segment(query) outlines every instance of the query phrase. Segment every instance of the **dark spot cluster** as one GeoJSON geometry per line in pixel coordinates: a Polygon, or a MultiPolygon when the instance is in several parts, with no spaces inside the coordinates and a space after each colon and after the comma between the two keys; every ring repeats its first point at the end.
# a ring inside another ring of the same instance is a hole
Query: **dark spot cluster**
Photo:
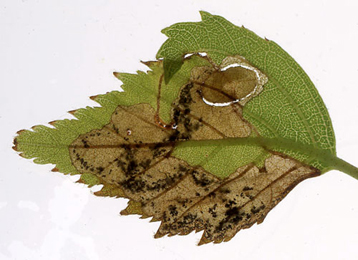
{"type": "Polygon", "coordinates": [[[205,226],[205,224],[203,220],[196,215],[198,214],[189,213],[185,214],[182,218],[178,219],[174,218],[174,219],[169,218],[166,214],[163,214],[163,224],[161,228],[161,232],[166,233],[175,234],[179,233],[183,234],[187,234],[194,230],[202,230],[205,226]],[[168,223],[168,222],[172,222],[173,223],[168,223]]]}
{"type": "Polygon", "coordinates": [[[248,199],[250,200],[254,199],[254,197],[252,193],[252,191],[255,189],[252,187],[245,186],[240,194],[240,197],[244,199],[248,199]]]}
{"type": "Polygon", "coordinates": [[[159,157],[165,156],[168,152],[169,150],[168,145],[164,139],[162,143],[159,142],[152,146],[148,146],[148,149],[150,149],[152,153],[152,159],[155,159],[159,157]]]}
{"type": "Polygon", "coordinates": [[[232,208],[234,204],[235,206],[237,204],[234,200],[230,200],[225,204],[225,208],[232,208]]]}
{"type": "Polygon", "coordinates": [[[165,179],[161,179],[155,182],[153,182],[149,185],[148,183],[146,186],[146,190],[160,192],[158,191],[164,190],[168,187],[172,186],[173,185],[179,180],[182,178],[183,174],[179,173],[180,174],[175,174],[171,176],[167,176],[165,179]]]}
{"type": "Polygon", "coordinates": [[[190,199],[178,199],[177,201],[180,206],[185,209],[189,208],[188,207],[188,203],[190,205],[193,201],[190,199]]]}
{"type": "Polygon", "coordinates": [[[185,171],[181,171],[180,168],[177,172],[173,173],[168,173],[165,178],[150,182],[148,180],[144,180],[143,177],[149,175],[144,175],[148,173],[145,173],[138,175],[127,176],[125,180],[119,183],[123,188],[128,190],[134,193],[149,191],[153,191],[157,192],[157,193],[166,189],[172,186],[180,180],[182,179],[185,174],[185,171]]]}
{"type": "Polygon", "coordinates": [[[181,90],[179,98],[179,104],[186,108],[189,107],[190,103],[193,101],[191,95],[190,96],[190,91],[193,87],[193,83],[189,83],[181,90]]]}
{"type": "Polygon", "coordinates": [[[203,187],[205,187],[213,183],[213,179],[209,178],[208,174],[206,174],[203,172],[201,172],[201,173],[195,170],[193,170],[191,174],[194,181],[196,185],[203,187]]]}
{"type": "Polygon", "coordinates": [[[217,204],[213,204],[215,205],[213,207],[209,207],[208,211],[214,219],[215,218],[217,217],[216,207],[217,209],[217,204]]]}
{"type": "Polygon", "coordinates": [[[245,186],[243,189],[243,191],[248,191],[253,190],[253,187],[251,187],[245,186]]]}
{"type": "Polygon", "coordinates": [[[216,197],[216,193],[217,192],[213,191],[209,193],[208,196],[210,198],[215,198],[216,197]]]}
{"type": "Polygon", "coordinates": [[[185,233],[188,233],[195,229],[198,230],[202,229],[203,227],[203,220],[199,218],[198,218],[197,214],[188,213],[184,216],[183,216],[182,220],[178,221],[177,222],[177,228],[181,230],[184,230],[185,233]]]}
{"type": "Polygon", "coordinates": [[[95,172],[95,167],[94,169],[93,165],[89,164],[85,159],[81,157],[79,153],[77,153],[76,149],[73,149],[72,152],[73,153],[75,157],[75,161],[80,163],[80,169],[88,171],[95,172]]]}
{"type": "Polygon", "coordinates": [[[252,214],[256,214],[260,212],[261,210],[265,209],[265,205],[261,202],[261,205],[257,207],[255,206],[254,205],[251,209],[251,212],[252,214]]]}
{"type": "Polygon", "coordinates": [[[140,178],[130,177],[126,179],[126,180],[119,183],[123,188],[132,192],[133,193],[135,193],[143,191],[146,185],[144,181],[140,178]]]}
{"type": "Polygon", "coordinates": [[[186,214],[183,218],[183,221],[182,222],[187,225],[192,223],[197,219],[197,215],[195,214],[190,213],[186,214]]]}
{"type": "Polygon", "coordinates": [[[88,148],[91,146],[88,145],[88,141],[84,139],[81,140],[84,146],[84,148],[88,148]]]}
{"type": "Polygon", "coordinates": [[[230,207],[226,210],[225,215],[225,216],[219,223],[215,228],[215,232],[219,233],[235,228],[235,227],[239,222],[243,220],[246,215],[247,218],[245,211],[240,210],[240,208],[236,206],[234,207],[230,207]]]}
{"type": "Polygon", "coordinates": [[[199,121],[194,119],[189,115],[191,111],[191,105],[193,101],[190,90],[194,87],[192,83],[188,83],[190,84],[185,85],[179,94],[179,98],[178,103],[174,104],[173,111],[173,120],[174,124],[178,126],[177,130],[173,132],[169,138],[169,141],[183,140],[187,140],[191,138],[192,132],[197,131],[200,127],[202,125],[199,121]]]}
{"type": "Polygon", "coordinates": [[[163,155],[169,151],[165,148],[155,147],[141,148],[143,147],[135,147],[128,145],[123,145],[120,147],[124,149],[123,154],[115,160],[116,165],[122,170],[127,177],[136,175],[143,172],[147,170],[156,158],[163,156],[163,155]],[[140,149],[150,149],[152,154],[148,159],[148,156],[141,156],[140,149]]]}
{"type": "Polygon", "coordinates": [[[232,193],[230,192],[232,191],[227,188],[222,188],[221,187],[220,192],[224,194],[227,194],[232,193]]]}
{"type": "Polygon", "coordinates": [[[167,149],[163,148],[159,148],[154,150],[153,151],[153,159],[156,158],[163,156],[166,152],[167,154],[167,149]]]}
{"type": "Polygon", "coordinates": [[[168,209],[171,216],[173,217],[177,217],[178,215],[177,207],[174,205],[169,205],[168,209]]]}
{"type": "Polygon", "coordinates": [[[115,132],[115,133],[119,134],[119,128],[114,124],[112,124],[112,127],[115,132]]]}

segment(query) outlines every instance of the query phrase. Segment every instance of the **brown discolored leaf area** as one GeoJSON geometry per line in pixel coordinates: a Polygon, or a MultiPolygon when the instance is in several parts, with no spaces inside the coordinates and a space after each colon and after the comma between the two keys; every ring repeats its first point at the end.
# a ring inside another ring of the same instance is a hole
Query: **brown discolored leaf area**
{"type": "Polygon", "coordinates": [[[99,129],[80,136],[69,147],[72,163],[80,173],[90,173],[96,175],[104,186],[96,195],[101,195],[125,197],[130,199],[129,204],[122,214],[139,214],[145,217],[153,217],[153,221],[162,221],[155,237],[167,235],[184,235],[194,231],[204,231],[199,244],[228,241],[241,229],[250,227],[255,223],[261,223],[269,211],[286,196],[289,191],[302,180],[319,175],[319,171],[281,154],[274,153],[266,159],[263,167],[259,168],[252,163],[239,168],[224,179],[218,178],[199,165],[195,166],[173,156],[173,151],[178,144],[190,140],[218,140],[230,137],[248,137],[256,130],[242,118],[242,106],[253,97],[259,94],[265,81],[265,76],[248,69],[245,63],[237,57],[231,57],[218,68],[202,67],[193,69],[191,81],[181,88],[178,98],[172,105],[172,123],[166,126],[158,123],[158,112],[148,104],[140,104],[129,106],[118,106],[112,116],[110,123],[99,129]],[[214,103],[223,103],[239,100],[224,106],[207,105],[204,99],[214,103]],[[232,63],[241,65],[221,70],[232,63]]]}

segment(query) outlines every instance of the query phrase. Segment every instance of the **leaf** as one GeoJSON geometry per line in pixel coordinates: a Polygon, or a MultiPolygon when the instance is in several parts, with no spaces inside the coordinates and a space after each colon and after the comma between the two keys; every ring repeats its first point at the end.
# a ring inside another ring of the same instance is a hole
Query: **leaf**
{"type": "Polygon", "coordinates": [[[128,206],[121,215],[138,214],[143,218],[151,217],[153,221],[162,221],[155,237],[180,234],[184,235],[194,231],[204,231],[199,244],[228,241],[240,230],[262,222],[270,210],[279,202],[300,182],[332,169],[338,169],[358,178],[358,169],[336,157],[334,136],[329,115],[317,91],[307,76],[295,61],[275,43],[260,38],[246,29],[234,26],[223,18],[202,12],[203,22],[177,24],[163,30],[169,37],[158,52],[158,56],[165,59],[145,63],[151,70],[146,73],[140,71],[136,74],[114,73],[123,83],[123,92],[115,91],[91,98],[102,106],[93,108],[89,107],[70,112],[76,119],[51,122],[52,127],[36,126],[31,130],[20,130],[14,141],[14,149],[26,158],[34,158],[35,163],[52,163],[56,165],[54,171],[81,175],[78,181],[89,186],[103,185],[97,196],[123,197],[129,199],[128,206]]]}

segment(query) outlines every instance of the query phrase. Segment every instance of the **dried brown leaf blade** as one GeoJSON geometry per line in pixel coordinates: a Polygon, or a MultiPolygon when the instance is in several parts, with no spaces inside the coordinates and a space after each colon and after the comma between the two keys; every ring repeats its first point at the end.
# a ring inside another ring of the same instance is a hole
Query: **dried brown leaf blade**
{"type": "Polygon", "coordinates": [[[130,200],[128,207],[120,213],[124,215],[139,214],[144,218],[149,217],[162,222],[155,236],[160,237],[167,235],[186,235],[193,231],[204,231],[199,244],[211,242],[217,243],[230,240],[239,230],[250,227],[255,223],[261,223],[269,211],[286,196],[289,191],[302,180],[319,175],[319,170],[305,165],[291,158],[272,154],[265,162],[264,166],[259,168],[252,163],[239,168],[225,178],[220,178],[205,170],[201,165],[193,166],[182,160],[173,156],[172,153],[178,143],[188,140],[216,140],[231,137],[241,138],[251,136],[252,126],[241,118],[241,106],[235,103],[224,107],[208,106],[203,100],[201,92],[202,85],[191,82],[182,87],[179,97],[173,104],[172,115],[174,127],[163,127],[155,122],[156,112],[150,105],[144,104],[129,106],[118,106],[112,116],[111,122],[102,128],[82,135],[70,145],[70,153],[73,164],[79,172],[84,174],[89,172],[101,178],[102,182],[117,188],[130,200]]]}

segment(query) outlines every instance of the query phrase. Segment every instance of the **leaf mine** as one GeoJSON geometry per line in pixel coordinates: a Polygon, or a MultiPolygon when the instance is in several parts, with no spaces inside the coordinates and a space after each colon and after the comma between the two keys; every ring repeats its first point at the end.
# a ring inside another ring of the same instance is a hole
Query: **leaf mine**
{"type": "MultiPolygon", "coordinates": [[[[129,106],[118,106],[111,118],[111,122],[103,127],[79,136],[69,147],[72,163],[80,173],[96,175],[104,185],[102,195],[101,191],[96,195],[122,196],[130,199],[128,206],[121,214],[140,214],[143,218],[152,217],[154,221],[162,221],[155,237],[157,238],[167,235],[184,235],[194,231],[204,231],[199,244],[211,242],[217,243],[230,240],[239,230],[249,227],[255,223],[261,223],[269,211],[297,184],[307,178],[319,175],[318,170],[281,155],[271,155],[266,160],[264,166],[260,168],[251,163],[240,167],[225,178],[219,178],[203,168],[204,164],[192,165],[172,154],[177,146],[190,140],[219,140],[227,138],[243,138],[252,135],[252,126],[242,118],[242,105],[235,103],[225,106],[208,106],[203,99],[205,85],[193,81],[193,76],[197,75],[196,80],[207,76],[207,68],[193,68],[191,80],[181,88],[178,97],[172,104],[172,124],[177,127],[164,127],[156,122],[156,111],[149,104],[140,104],[129,106]]],[[[217,80],[211,84],[225,94],[220,98],[236,94],[231,89],[241,84],[240,79],[247,80],[246,72],[234,70],[230,72],[234,82],[227,87],[227,79],[217,80]]],[[[250,81],[251,93],[255,91],[258,79],[254,76],[250,81]]]]}

